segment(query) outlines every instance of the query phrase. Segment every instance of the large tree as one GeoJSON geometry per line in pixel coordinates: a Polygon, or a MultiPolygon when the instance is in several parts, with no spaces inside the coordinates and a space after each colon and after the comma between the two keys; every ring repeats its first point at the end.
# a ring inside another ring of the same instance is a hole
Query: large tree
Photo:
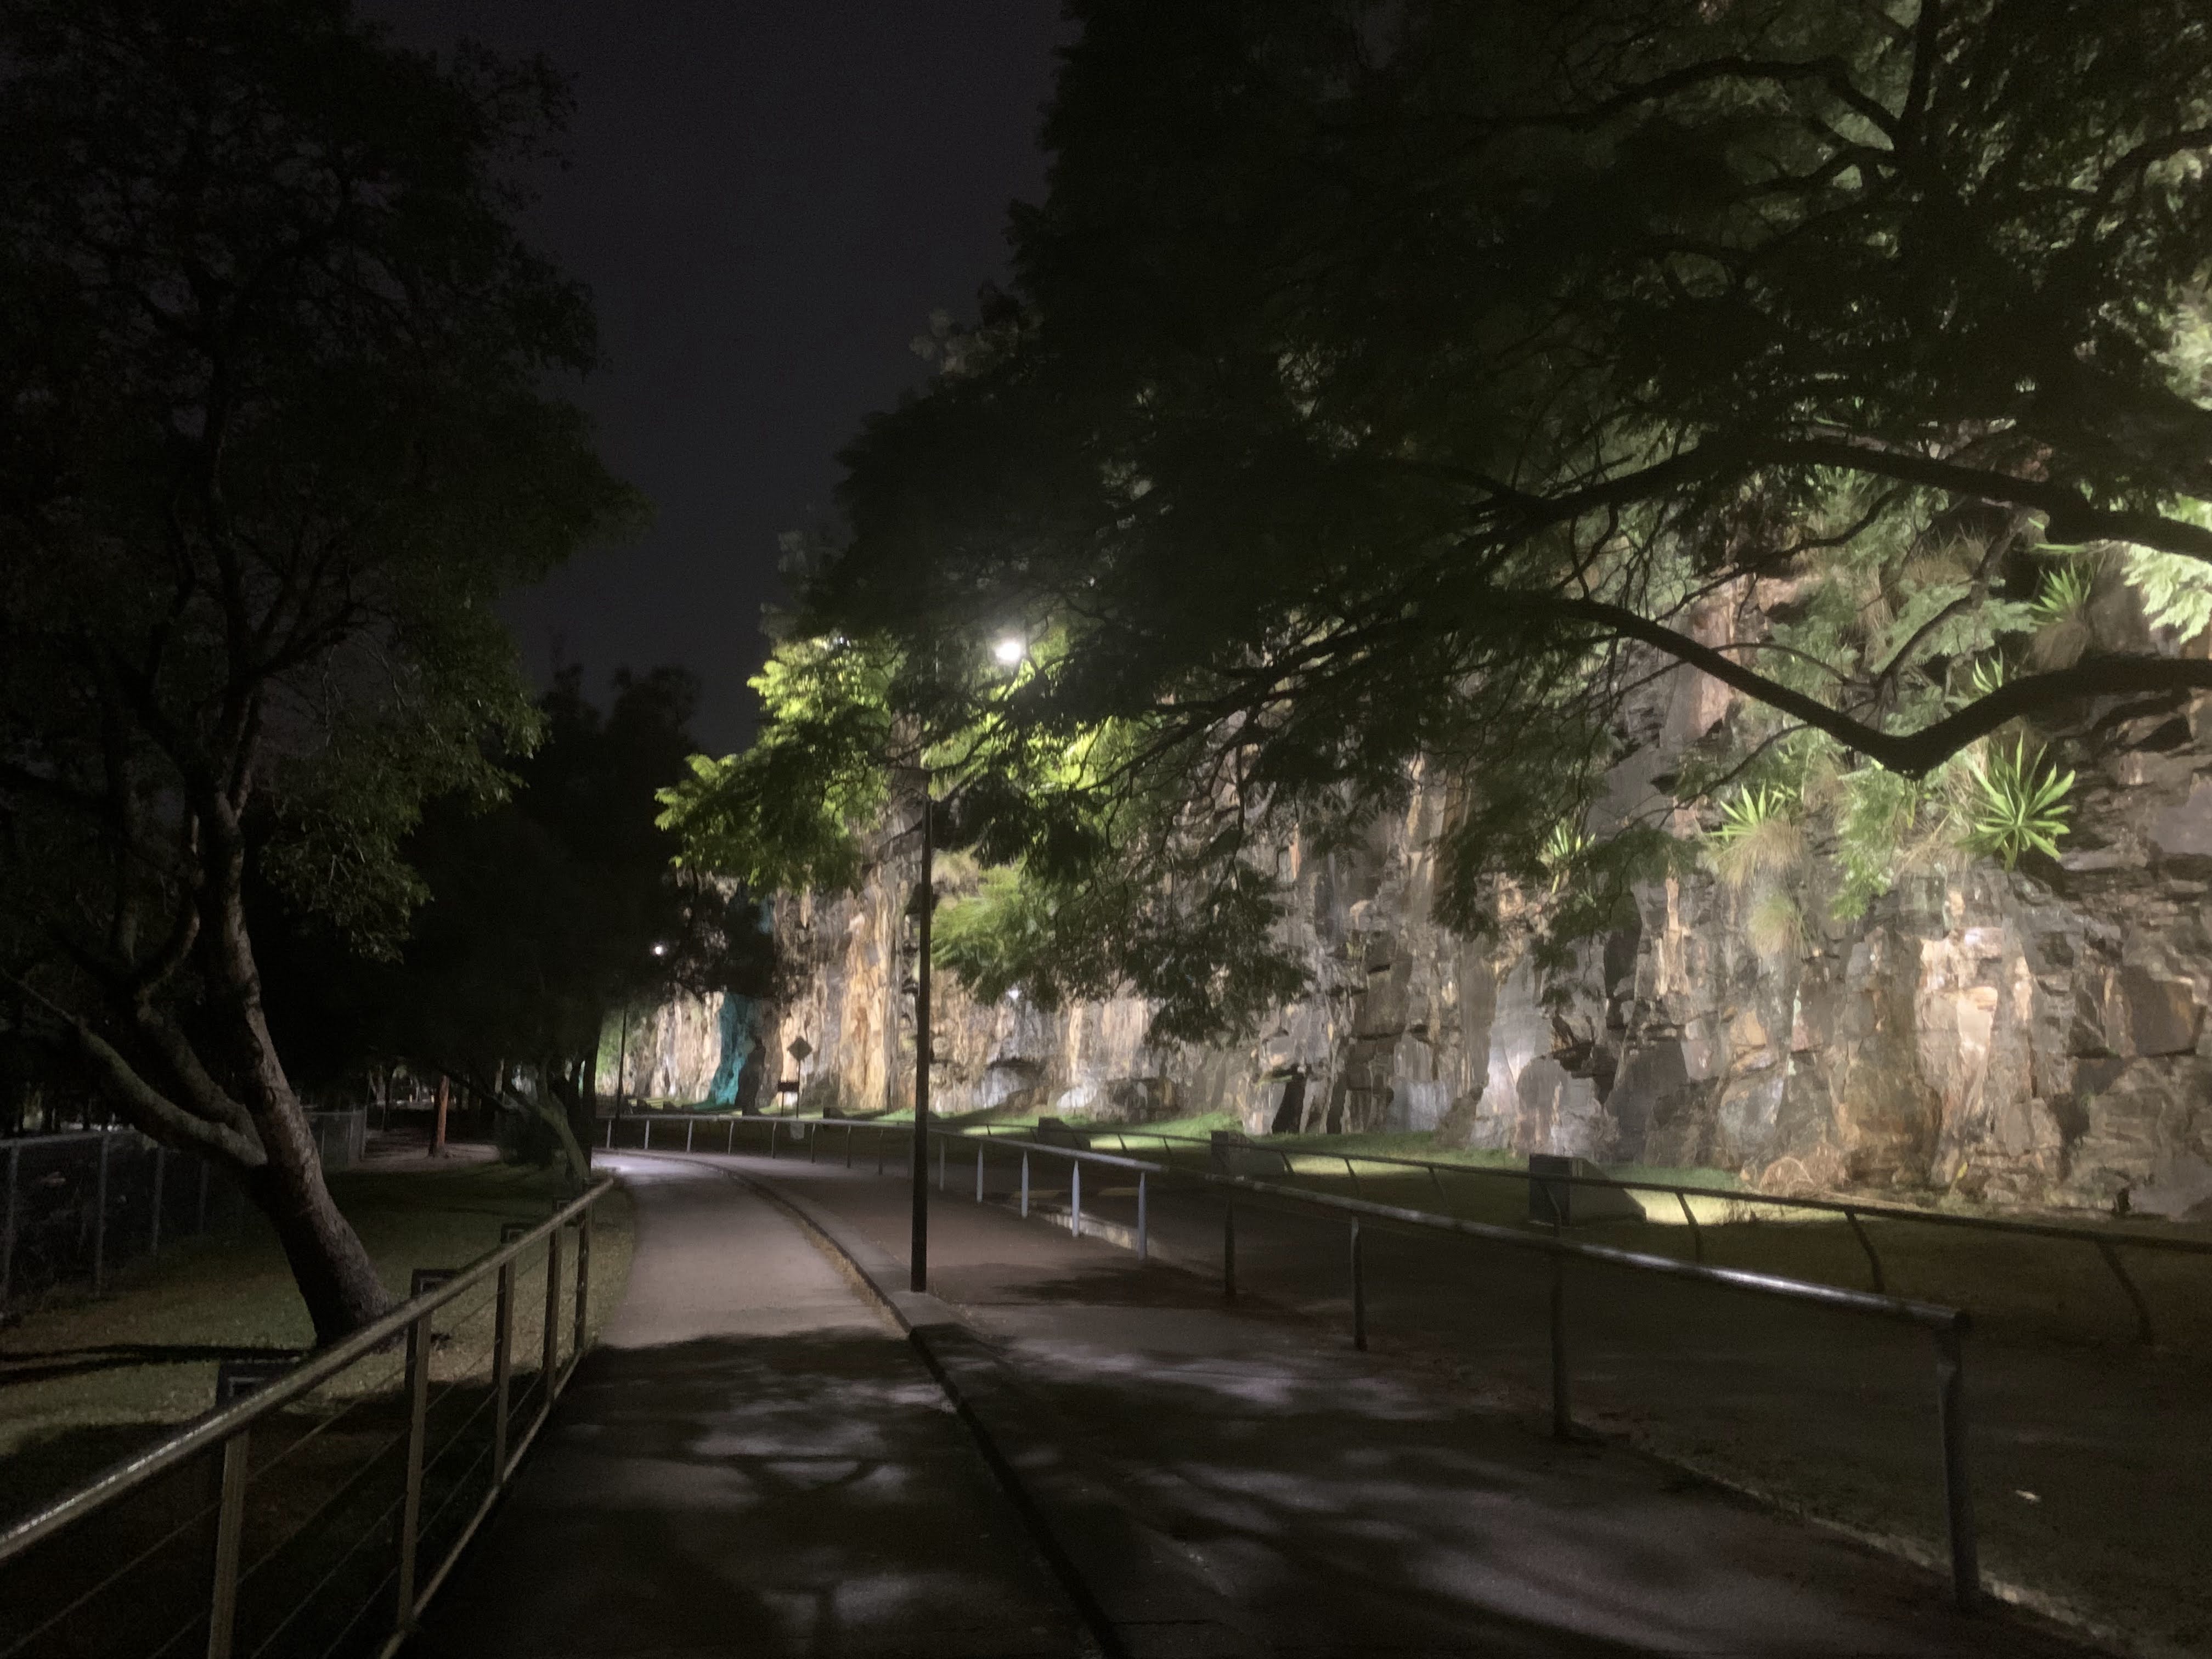
{"type": "Polygon", "coordinates": [[[333,0],[4,0],[0,9],[0,958],[27,1035],[62,1048],[137,1126],[230,1167],[272,1221],[321,1339],[354,1328],[387,1304],[370,1261],[325,1191],[298,1100],[270,1032],[245,895],[251,863],[289,898],[372,946],[395,947],[422,886],[398,854],[428,796],[504,787],[486,739],[525,747],[537,720],[490,602],[629,515],[633,500],[596,458],[582,415],[554,388],[596,355],[587,298],[519,238],[510,176],[559,130],[566,94],[547,69],[468,52],[445,64],[394,48],[333,0]]]}
{"type": "MultiPolygon", "coordinates": [[[[1884,878],[1868,842],[1949,818],[2001,857],[2033,854],[2063,777],[2033,745],[2124,701],[2212,687],[2212,663],[2179,649],[2212,610],[2212,447],[2207,284],[2212,234],[2212,17],[2191,0],[1503,0],[1479,6],[1300,0],[1255,7],[1091,0],[1049,118],[1050,197],[1015,220],[1019,294],[948,346],[932,390],[873,424],[848,454],[848,543],[807,572],[811,629],[935,654],[1018,624],[1051,642],[1010,717],[1028,740],[1117,728],[1116,760],[1085,782],[1091,801],[1181,800],[1117,865],[1125,876],[1189,861],[1246,879],[1267,823],[1348,829],[1402,795],[1417,765],[1455,780],[1444,850],[1446,914],[1479,923],[1501,874],[1540,883],[1608,854],[1584,840],[1600,780],[1636,742],[1634,696],[1656,672],[1687,663],[1752,700],[1735,750],[1692,756],[1650,819],[1741,779],[1740,817],[1823,803],[1860,848],[1838,905],[1863,903],[1884,878]],[[2090,594],[2127,586],[2164,631],[2148,649],[2085,654],[2075,612],[2090,594]]],[[[1023,929],[1087,889],[1031,880],[1023,929]]],[[[1615,874],[1653,841],[1627,835],[1615,874]]],[[[1033,843],[1062,819],[1030,811],[1033,843]]]]}

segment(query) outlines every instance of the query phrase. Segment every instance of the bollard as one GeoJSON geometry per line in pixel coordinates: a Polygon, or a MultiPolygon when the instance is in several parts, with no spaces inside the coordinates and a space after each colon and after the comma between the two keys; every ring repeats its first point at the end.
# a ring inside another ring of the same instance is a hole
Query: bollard
{"type": "Polygon", "coordinates": [[[611,1115],[607,1121],[605,1148],[610,1150],[613,1148],[615,1123],[615,1119],[611,1115]]]}
{"type": "Polygon", "coordinates": [[[693,1149],[693,1139],[696,1127],[696,1119],[686,1118],[685,1153],[690,1154],[693,1149]]]}
{"type": "Polygon", "coordinates": [[[641,1150],[649,1151],[652,1124],[653,1120],[649,1115],[644,1120],[642,1146],[641,1150]]]}
{"type": "Polygon", "coordinates": [[[1027,1218],[1030,1212],[1030,1154],[1025,1149],[1021,1155],[1019,1202],[1019,1214],[1022,1218],[1027,1218]]]}
{"type": "Polygon", "coordinates": [[[1367,1346],[1363,1264],[1363,1244],[1360,1224],[1356,1218],[1350,1222],[1349,1253],[1352,1340],[1355,1351],[1365,1352],[1367,1346]]]}
{"type": "Polygon", "coordinates": [[[768,1155],[770,1160],[774,1160],[776,1156],[778,1122],[771,1117],[769,1126],[769,1149],[768,1155]]]}
{"type": "Polygon", "coordinates": [[[1550,1297],[1551,1375],[1553,1407],[1553,1431],[1555,1438],[1565,1443],[1573,1438],[1565,1336],[1565,1258],[1563,1252],[1554,1250],[1552,1259],[1553,1268],[1550,1297]]]}
{"type": "Polygon", "coordinates": [[[975,1174],[975,1201],[980,1205],[984,1200],[984,1143],[979,1139],[976,1152],[975,1174]]]}
{"type": "Polygon", "coordinates": [[[1081,1237],[1081,1165],[1079,1160],[1071,1160],[1072,1176],[1071,1225],[1072,1237],[1081,1237]]]}
{"type": "Polygon", "coordinates": [[[1955,1326],[1935,1331],[1940,1429],[1944,1472],[1948,1530],[1955,1602],[1961,1612],[1975,1612],[1979,1601],[1978,1545],[1967,1459],[1967,1428],[1960,1329],[1955,1326]]]}
{"type": "Polygon", "coordinates": [[[1147,1200],[1147,1172],[1140,1170],[1138,1177],[1137,1206],[1136,1252],[1140,1262],[1148,1260],[1147,1200]]]}

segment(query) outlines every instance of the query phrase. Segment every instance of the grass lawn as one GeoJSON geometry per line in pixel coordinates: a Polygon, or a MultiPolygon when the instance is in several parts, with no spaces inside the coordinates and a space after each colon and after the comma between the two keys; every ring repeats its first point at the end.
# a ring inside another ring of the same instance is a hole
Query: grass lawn
{"type": "MultiPolygon", "coordinates": [[[[0,1457],[7,1458],[0,1517],[31,1508],[159,1434],[210,1409],[217,1359],[259,1351],[304,1349],[313,1341],[311,1326],[272,1234],[251,1212],[243,1224],[187,1242],[115,1279],[103,1297],[59,1295],[0,1334],[0,1457]]],[[[334,1173],[329,1184],[394,1294],[404,1296],[416,1267],[462,1267],[496,1246],[503,1221],[544,1219],[562,1188],[551,1173],[481,1163],[447,1170],[334,1173]]],[[[634,1243],[632,1202],[620,1189],[601,1203],[594,1222],[589,1313],[593,1333],[621,1297],[634,1243]]],[[[519,1296],[517,1352],[532,1355],[543,1318],[533,1276],[519,1296]]],[[[477,1310],[455,1322],[453,1358],[481,1345],[489,1320],[477,1310]]]]}

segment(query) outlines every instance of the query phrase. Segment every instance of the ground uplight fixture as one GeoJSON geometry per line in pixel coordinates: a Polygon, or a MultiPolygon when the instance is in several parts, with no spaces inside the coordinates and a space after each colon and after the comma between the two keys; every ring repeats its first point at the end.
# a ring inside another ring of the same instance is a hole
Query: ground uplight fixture
{"type": "Polygon", "coordinates": [[[1018,637],[1008,636],[998,640],[993,648],[995,658],[1001,665],[1011,667],[1020,662],[1026,651],[1025,642],[1018,637]]]}

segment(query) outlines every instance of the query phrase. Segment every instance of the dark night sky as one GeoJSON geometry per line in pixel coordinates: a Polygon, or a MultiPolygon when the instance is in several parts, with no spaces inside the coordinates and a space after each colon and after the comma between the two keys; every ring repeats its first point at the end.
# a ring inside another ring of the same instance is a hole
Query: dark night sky
{"type": "Polygon", "coordinates": [[[980,282],[1005,276],[1006,204],[1040,196],[1044,166],[1035,140],[1065,26],[1055,0],[361,0],[360,9],[410,46],[441,47],[465,36],[512,53],[542,52],[572,76],[577,100],[570,169],[545,177],[530,223],[539,243],[594,291],[608,366],[583,388],[611,463],[653,499],[656,522],[641,542],[588,554],[507,607],[527,666],[542,678],[558,642],[601,684],[614,665],[684,664],[705,682],[698,736],[717,751],[744,741],[752,714],[744,681],[765,649],[757,629],[761,604],[774,594],[777,533],[827,521],[836,452],[867,411],[888,406],[927,372],[907,348],[935,307],[969,319],[980,282]]]}

